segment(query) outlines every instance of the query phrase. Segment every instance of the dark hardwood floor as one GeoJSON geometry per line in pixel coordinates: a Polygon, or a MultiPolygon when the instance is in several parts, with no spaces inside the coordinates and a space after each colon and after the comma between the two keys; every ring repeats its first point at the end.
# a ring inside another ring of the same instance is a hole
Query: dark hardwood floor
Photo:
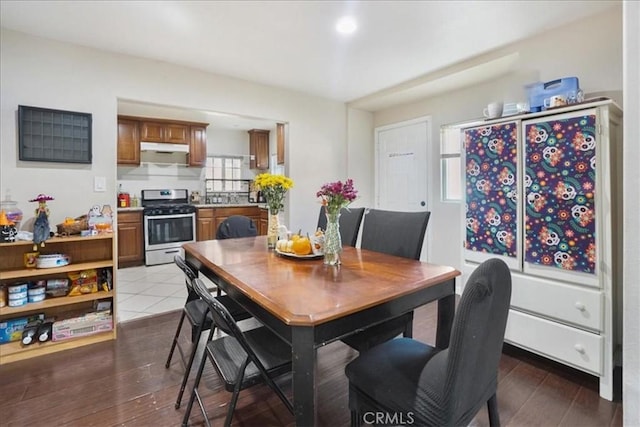
{"type": "MultiPolygon", "coordinates": [[[[164,366],[170,344],[180,313],[175,312],[121,324],[117,340],[0,366],[0,426],[180,426],[188,398],[187,393],[179,410],[173,409],[184,367],[177,352],[169,369],[164,366]]],[[[610,402],[599,398],[596,378],[534,356],[511,347],[506,347],[501,362],[499,376],[498,400],[501,423],[507,426],[622,426],[622,405],[619,401],[610,402]]],[[[358,354],[339,341],[319,349],[318,383],[319,425],[324,426],[348,426],[347,386],[343,367],[358,354]]],[[[260,385],[241,392],[233,422],[233,426],[294,426],[293,417],[268,387],[260,385]]],[[[223,423],[230,394],[223,389],[212,367],[207,365],[201,386],[211,424],[217,427],[223,423]]],[[[435,303],[415,311],[414,337],[432,343],[435,337],[435,303]]],[[[488,417],[484,407],[473,421],[471,426],[488,426],[488,417]]],[[[197,405],[191,413],[190,426],[205,425],[197,405]]],[[[286,377],[280,382],[287,393],[292,392],[286,377]]],[[[186,327],[183,332],[185,346],[187,342],[186,327]]]]}

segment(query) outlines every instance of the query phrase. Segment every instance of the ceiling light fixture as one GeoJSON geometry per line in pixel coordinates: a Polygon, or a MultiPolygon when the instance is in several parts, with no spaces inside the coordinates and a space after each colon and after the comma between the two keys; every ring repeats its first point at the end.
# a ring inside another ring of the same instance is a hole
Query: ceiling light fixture
{"type": "Polygon", "coordinates": [[[349,16],[346,16],[339,19],[336,25],[336,29],[339,33],[344,34],[351,34],[355,32],[357,28],[357,24],[354,18],[349,16]]]}

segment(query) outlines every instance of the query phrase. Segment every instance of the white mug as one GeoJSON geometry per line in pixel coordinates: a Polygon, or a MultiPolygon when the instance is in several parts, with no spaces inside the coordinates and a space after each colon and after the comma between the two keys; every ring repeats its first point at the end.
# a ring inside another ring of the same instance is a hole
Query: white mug
{"type": "Polygon", "coordinates": [[[567,100],[565,96],[563,95],[555,95],[548,98],[544,99],[544,104],[545,108],[550,108],[563,106],[567,105],[567,100]]]}
{"type": "Polygon", "coordinates": [[[483,113],[485,117],[490,119],[497,118],[501,117],[503,112],[503,103],[501,102],[494,102],[487,105],[487,108],[484,109],[483,113]]]}

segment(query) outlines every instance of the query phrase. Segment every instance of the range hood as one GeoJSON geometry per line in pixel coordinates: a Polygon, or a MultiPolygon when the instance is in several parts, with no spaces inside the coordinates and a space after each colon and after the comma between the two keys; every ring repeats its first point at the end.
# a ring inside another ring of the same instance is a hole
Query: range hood
{"type": "Polygon", "coordinates": [[[189,145],[187,144],[161,143],[151,142],[140,142],[140,151],[146,151],[164,153],[189,153],[189,145]]]}

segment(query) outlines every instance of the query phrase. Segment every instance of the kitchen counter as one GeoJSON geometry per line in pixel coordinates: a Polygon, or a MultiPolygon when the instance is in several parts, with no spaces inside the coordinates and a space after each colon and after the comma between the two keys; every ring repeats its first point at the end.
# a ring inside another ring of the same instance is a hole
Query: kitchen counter
{"type": "MultiPolygon", "coordinates": [[[[245,202],[244,203],[228,204],[193,204],[197,209],[204,208],[221,208],[244,207],[256,207],[266,209],[266,204],[262,204],[245,202]]],[[[129,212],[142,211],[144,208],[140,206],[139,207],[135,207],[117,208],[117,212],[129,212]]]]}
{"type": "Polygon", "coordinates": [[[195,204],[193,205],[197,208],[220,208],[243,207],[258,207],[260,208],[265,206],[263,204],[244,202],[245,203],[240,203],[232,204],[234,203],[226,204],[195,204]]]}

